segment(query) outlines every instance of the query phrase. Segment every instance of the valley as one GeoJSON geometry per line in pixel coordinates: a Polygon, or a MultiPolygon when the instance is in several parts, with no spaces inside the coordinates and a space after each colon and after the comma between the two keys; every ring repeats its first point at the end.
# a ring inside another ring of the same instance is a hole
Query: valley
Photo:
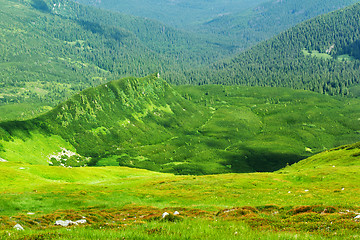
{"type": "Polygon", "coordinates": [[[360,28],[359,21],[360,3],[356,0],[305,0],[300,2],[292,0],[166,1],[141,0],[127,1],[100,0],[0,0],[0,239],[267,239],[358,239],[360,235],[359,175],[360,159],[360,28]]]}

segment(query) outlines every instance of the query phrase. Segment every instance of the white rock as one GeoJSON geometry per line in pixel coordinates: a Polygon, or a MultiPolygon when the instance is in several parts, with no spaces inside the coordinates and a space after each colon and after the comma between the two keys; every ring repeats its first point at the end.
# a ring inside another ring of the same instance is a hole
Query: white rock
{"type": "Polygon", "coordinates": [[[77,224],[84,224],[88,221],[84,219],[79,220],[75,221],[77,224]]]}
{"type": "Polygon", "coordinates": [[[69,225],[73,224],[77,225],[78,224],[70,220],[64,220],[66,221],[61,220],[57,220],[55,223],[55,225],[59,225],[65,227],[69,226],[69,225]]]}
{"type": "Polygon", "coordinates": [[[354,219],[360,219],[360,215],[356,215],[358,216],[354,217],[354,219]]]}
{"type": "Polygon", "coordinates": [[[2,158],[0,158],[0,162],[8,162],[8,161],[2,158]]]}
{"type": "Polygon", "coordinates": [[[162,218],[164,218],[170,214],[168,212],[164,212],[162,215],[162,218]]]}
{"type": "Polygon", "coordinates": [[[16,224],[14,227],[14,229],[21,231],[24,231],[24,229],[20,224],[16,224]]]}
{"type": "Polygon", "coordinates": [[[172,214],[174,215],[178,215],[181,214],[177,211],[176,211],[172,214]]]}
{"type": "Polygon", "coordinates": [[[26,169],[23,167],[18,168],[21,170],[22,170],[26,169]]]}
{"type": "Polygon", "coordinates": [[[305,190],[303,191],[308,192],[310,190],[305,190]]]}
{"type": "Polygon", "coordinates": [[[88,221],[84,219],[81,219],[76,221],[67,220],[63,221],[64,220],[57,220],[55,223],[55,225],[66,227],[70,225],[73,225],[84,224],[88,221]]]}
{"type": "Polygon", "coordinates": [[[34,215],[36,213],[28,212],[27,215],[34,215]]]}

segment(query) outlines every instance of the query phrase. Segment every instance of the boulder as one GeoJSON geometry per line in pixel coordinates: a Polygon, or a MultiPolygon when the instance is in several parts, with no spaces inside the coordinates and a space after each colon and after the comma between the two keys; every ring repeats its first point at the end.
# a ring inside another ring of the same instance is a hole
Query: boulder
{"type": "Polygon", "coordinates": [[[166,218],[164,217],[169,216],[169,213],[168,212],[164,212],[162,215],[162,218],[166,218]]]}
{"type": "Polygon", "coordinates": [[[19,231],[24,231],[24,229],[20,224],[16,224],[14,227],[14,229],[18,230],[19,231]]]}
{"type": "Polygon", "coordinates": [[[55,223],[55,225],[60,226],[66,227],[70,225],[86,224],[84,223],[88,222],[84,219],[80,219],[82,220],[73,221],[69,220],[57,220],[55,223]]]}

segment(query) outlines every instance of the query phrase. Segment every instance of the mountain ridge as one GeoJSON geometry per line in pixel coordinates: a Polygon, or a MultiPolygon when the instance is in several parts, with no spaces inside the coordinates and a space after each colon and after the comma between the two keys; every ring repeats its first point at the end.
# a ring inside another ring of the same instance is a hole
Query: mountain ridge
{"type": "Polygon", "coordinates": [[[360,63],[356,58],[350,58],[351,51],[342,51],[348,46],[357,42],[360,38],[358,19],[360,4],[358,3],[349,7],[307,21],[298,25],[271,39],[259,44],[230,60],[214,64],[207,68],[199,69],[187,74],[187,79],[196,79],[195,83],[204,84],[208,83],[225,84],[236,84],[252,86],[269,86],[286,87],[309,90],[332,95],[351,95],[351,88],[359,83],[357,70],[360,63]]]}
{"type": "Polygon", "coordinates": [[[198,175],[237,172],[274,171],[326,149],[344,144],[358,141],[360,105],[356,99],[337,99],[315,93],[278,88],[255,88],[213,85],[205,86],[179,86],[173,87],[156,74],[143,78],[129,77],[87,89],[75,95],[48,112],[33,119],[22,121],[0,122],[0,157],[12,161],[21,161],[29,163],[47,165],[49,161],[56,165],[56,159],[66,166],[90,165],[95,166],[125,166],[179,174],[193,174],[198,175]]]}

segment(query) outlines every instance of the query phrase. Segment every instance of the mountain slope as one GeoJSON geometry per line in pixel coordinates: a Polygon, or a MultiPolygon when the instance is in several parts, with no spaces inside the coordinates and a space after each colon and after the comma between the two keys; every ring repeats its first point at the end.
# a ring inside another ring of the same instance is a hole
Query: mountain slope
{"type": "Polygon", "coordinates": [[[226,1],[216,0],[212,1],[196,0],[191,1],[187,0],[179,0],[175,1],[163,0],[137,0],[129,1],[107,0],[98,1],[94,0],[77,0],[77,2],[111,10],[127,13],[133,15],[156,19],[164,23],[166,23],[179,28],[190,28],[194,25],[225,14],[234,13],[248,9],[257,5],[259,3],[267,1],[265,0],[230,0],[226,1]]]}
{"type": "Polygon", "coordinates": [[[156,22],[144,19],[103,11],[93,8],[80,5],[71,1],[33,0],[20,1],[14,0],[1,0],[0,47],[0,76],[3,80],[0,84],[0,103],[9,103],[29,101],[36,102],[42,102],[54,104],[87,87],[94,86],[122,76],[144,76],[157,72],[163,73],[182,72],[189,67],[210,63],[232,50],[230,46],[218,46],[186,33],[178,31],[156,22]]]}
{"type": "Polygon", "coordinates": [[[107,83],[98,87],[85,90],[37,118],[25,121],[12,121],[0,123],[0,157],[12,162],[20,162],[47,165],[49,161],[53,165],[78,166],[89,165],[104,166],[126,166],[179,174],[193,174],[198,175],[237,172],[274,171],[319,152],[340,145],[359,141],[360,102],[356,99],[334,98],[310,92],[276,88],[254,88],[212,85],[208,86],[178,86],[174,89],[158,76],[152,75],[145,78],[127,78],[107,83]]]}
{"type": "Polygon", "coordinates": [[[74,96],[47,113],[32,120],[20,122],[6,122],[1,125],[3,130],[2,139],[29,137],[33,134],[49,134],[60,136],[62,140],[69,143],[76,148],[77,152],[84,156],[96,158],[100,156],[104,157],[107,153],[115,151],[119,148],[134,147],[141,145],[150,145],[163,142],[172,137],[175,130],[184,131],[202,124],[201,112],[188,103],[169,87],[165,81],[154,76],[140,79],[129,78],[111,82],[96,88],[88,89],[74,96]]]}
{"type": "Polygon", "coordinates": [[[270,38],[278,34],[283,31],[288,29],[304,21],[323,14],[346,7],[360,1],[356,0],[346,0],[342,1],[332,0],[305,0],[301,1],[291,0],[282,0],[284,1],[271,0],[260,4],[250,10],[232,14],[228,14],[214,19],[199,26],[198,31],[215,33],[219,35],[233,39],[239,47],[243,49],[262,41],[270,38]]]}
{"type": "Polygon", "coordinates": [[[358,71],[360,62],[357,58],[356,47],[360,38],[360,27],[359,20],[360,4],[356,4],[351,7],[312,19],[297,26],[268,41],[261,43],[231,60],[216,64],[205,70],[193,71],[186,79],[196,79],[198,83],[207,83],[238,84],[254,86],[274,86],[289,87],[299,89],[305,89],[333,95],[349,95],[349,89],[359,83],[359,76],[358,71]]]}

